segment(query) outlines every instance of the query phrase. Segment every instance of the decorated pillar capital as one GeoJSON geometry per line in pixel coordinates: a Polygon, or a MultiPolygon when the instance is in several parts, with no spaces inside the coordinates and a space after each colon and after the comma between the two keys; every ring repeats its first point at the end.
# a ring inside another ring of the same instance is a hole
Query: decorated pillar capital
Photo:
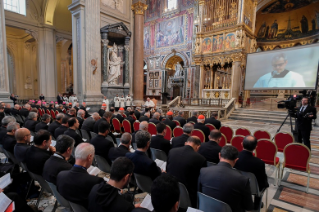
{"type": "Polygon", "coordinates": [[[135,15],[144,15],[144,10],[145,12],[148,7],[148,5],[146,5],[146,4],[139,1],[136,3],[131,5],[131,9],[134,11],[135,15]]]}
{"type": "Polygon", "coordinates": [[[107,39],[101,39],[101,42],[103,46],[108,46],[109,40],[107,39]]]}

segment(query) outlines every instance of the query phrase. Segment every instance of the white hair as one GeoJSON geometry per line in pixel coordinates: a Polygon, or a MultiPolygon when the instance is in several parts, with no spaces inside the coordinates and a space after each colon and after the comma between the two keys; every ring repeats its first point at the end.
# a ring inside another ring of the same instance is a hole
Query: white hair
{"type": "Polygon", "coordinates": [[[140,123],[139,130],[143,130],[148,127],[148,122],[147,121],[143,121],[140,123]]]}
{"type": "Polygon", "coordinates": [[[86,160],[89,155],[94,155],[95,151],[95,149],[93,145],[88,143],[82,143],[78,145],[75,150],[75,159],[79,159],[86,160]]]}

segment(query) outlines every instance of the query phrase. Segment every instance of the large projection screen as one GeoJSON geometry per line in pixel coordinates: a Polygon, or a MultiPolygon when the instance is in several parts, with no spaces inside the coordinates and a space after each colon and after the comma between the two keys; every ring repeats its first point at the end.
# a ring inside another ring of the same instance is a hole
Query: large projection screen
{"type": "Polygon", "coordinates": [[[319,44],[313,44],[304,46],[290,48],[264,52],[248,54],[247,59],[245,85],[245,90],[270,90],[274,89],[278,90],[278,88],[282,89],[293,90],[316,89],[318,71],[319,57],[319,44]]]}

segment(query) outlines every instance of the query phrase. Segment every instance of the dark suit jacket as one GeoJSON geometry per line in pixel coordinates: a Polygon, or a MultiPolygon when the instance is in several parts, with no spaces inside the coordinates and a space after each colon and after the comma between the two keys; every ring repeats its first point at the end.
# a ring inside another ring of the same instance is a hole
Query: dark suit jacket
{"type": "Polygon", "coordinates": [[[79,130],[82,129],[82,125],[84,121],[85,120],[79,117],[77,117],[77,118],[79,122],[79,130]]]}
{"type": "Polygon", "coordinates": [[[134,173],[140,174],[146,176],[148,176],[153,180],[160,175],[161,175],[161,169],[158,167],[157,167],[156,163],[149,158],[147,156],[145,153],[137,150],[133,153],[127,153],[126,156],[128,158],[133,162],[135,166],[134,169],[134,173]]]}
{"type": "Polygon", "coordinates": [[[15,115],[19,114],[19,110],[18,110],[14,108],[11,109],[11,114],[14,115],[15,115]]]}
{"type": "Polygon", "coordinates": [[[42,122],[38,122],[40,123],[36,124],[35,128],[35,132],[38,132],[40,130],[48,130],[48,126],[49,127],[46,123],[42,122]]]}
{"type": "Polygon", "coordinates": [[[169,126],[170,126],[171,130],[174,131],[172,130],[176,127],[176,123],[168,119],[166,119],[163,121],[161,122],[169,126]]]}
{"type": "Polygon", "coordinates": [[[139,120],[140,122],[145,121],[149,122],[149,118],[146,116],[140,116],[139,120]]]}
{"type": "Polygon", "coordinates": [[[0,129],[0,144],[2,144],[3,139],[7,133],[7,131],[6,127],[1,126],[0,129]]]}
{"type": "Polygon", "coordinates": [[[31,146],[27,151],[26,156],[26,160],[25,160],[28,170],[31,171],[31,172],[42,176],[44,165],[47,159],[48,160],[52,154],[50,151],[44,150],[34,146],[31,146]]]}
{"type": "Polygon", "coordinates": [[[101,108],[98,112],[101,117],[103,117],[103,116],[106,111],[102,109],[101,108]]]}
{"type": "Polygon", "coordinates": [[[55,121],[48,126],[48,130],[51,134],[52,136],[56,135],[54,134],[56,129],[62,125],[58,122],[56,121],[55,121]]]}
{"type": "Polygon", "coordinates": [[[198,191],[228,204],[231,208],[233,212],[240,212],[249,211],[253,209],[253,205],[251,193],[250,188],[250,183],[248,178],[244,176],[236,169],[232,169],[231,165],[225,162],[221,162],[217,165],[204,168],[200,171],[200,175],[198,181],[198,191]]]}
{"type": "Polygon", "coordinates": [[[63,125],[59,126],[61,127],[56,128],[55,132],[54,133],[54,137],[57,139],[59,135],[63,135],[64,133],[64,132],[69,128],[63,125]]]}
{"type": "MultiPolygon", "coordinates": [[[[61,158],[55,155],[52,155],[45,163],[43,170],[43,178],[47,181],[53,183],[55,186],[56,184],[57,176],[61,171],[70,170],[72,167],[73,166],[69,163],[63,158],[61,158]]],[[[63,157],[62,155],[61,157],[63,157]]]]}
{"type": "Polygon", "coordinates": [[[150,147],[153,148],[158,149],[164,151],[167,156],[171,148],[170,141],[165,139],[164,136],[160,135],[155,135],[157,136],[152,136],[151,138],[151,142],[150,147]]]}
{"type": "Polygon", "coordinates": [[[108,157],[109,150],[114,146],[113,142],[109,141],[110,140],[105,139],[105,137],[101,135],[98,135],[89,142],[95,147],[95,154],[103,157],[107,160],[110,165],[111,165],[112,162],[111,161],[108,157]]]}
{"type": "Polygon", "coordinates": [[[201,144],[201,145],[198,151],[199,154],[203,155],[206,159],[207,161],[215,163],[219,163],[219,153],[221,150],[221,148],[215,141],[211,140],[209,141],[201,144]]]}
{"type": "Polygon", "coordinates": [[[132,139],[131,143],[135,143],[135,134],[141,130],[137,130],[137,131],[132,133],[132,139]]]}
{"type": "Polygon", "coordinates": [[[156,125],[161,122],[157,119],[153,118],[151,119],[149,119],[150,124],[151,123],[154,123],[156,125]]]}
{"type": "Polygon", "coordinates": [[[39,123],[37,121],[31,120],[27,119],[29,120],[26,120],[25,124],[24,122],[24,127],[30,130],[31,131],[35,132],[35,126],[39,123]]]}
{"type": "Polygon", "coordinates": [[[89,117],[86,119],[84,121],[82,125],[82,128],[80,129],[85,130],[89,132],[92,131],[92,132],[94,131],[94,127],[95,121],[92,116],[90,117],[89,117]]]}
{"type": "Polygon", "coordinates": [[[86,111],[86,107],[82,106],[80,106],[80,110],[81,109],[85,111],[85,118],[91,117],[90,116],[87,110],[86,111]]]}
{"type": "Polygon", "coordinates": [[[244,150],[239,153],[239,159],[236,163],[234,167],[235,168],[242,171],[246,172],[250,172],[254,174],[258,182],[259,189],[260,191],[264,189],[265,188],[269,187],[268,180],[265,169],[265,163],[260,159],[252,155],[252,153],[248,151],[244,150]]]}
{"type": "Polygon", "coordinates": [[[124,117],[120,114],[118,114],[114,117],[117,118],[120,122],[121,123],[122,123],[124,119],[124,117]]]}
{"type": "Polygon", "coordinates": [[[114,161],[116,158],[121,157],[125,157],[126,153],[130,152],[129,151],[129,150],[126,146],[122,145],[118,146],[120,147],[113,147],[109,150],[108,157],[111,161],[114,161]]]}
{"type": "Polygon", "coordinates": [[[78,167],[73,167],[69,170],[60,172],[57,177],[57,189],[60,194],[67,200],[77,204],[81,205],[86,208],[88,208],[88,197],[91,190],[93,186],[100,183],[104,181],[103,178],[102,178],[95,176],[89,175],[86,169],[78,167]]]}
{"type": "Polygon", "coordinates": [[[311,131],[312,129],[312,120],[317,118],[316,115],[316,108],[311,106],[310,107],[309,103],[305,110],[302,112],[300,112],[301,107],[297,109],[297,128],[298,130],[302,130],[307,131],[307,130],[311,131]],[[314,116],[311,118],[304,118],[304,117],[307,113],[311,113],[311,111],[314,116]]]}
{"type": "Polygon", "coordinates": [[[167,173],[168,173],[176,177],[179,181],[185,185],[189,193],[191,201],[193,206],[197,206],[197,181],[202,167],[206,167],[206,161],[204,157],[196,152],[194,150],[191,146],[186,145],[186,146],[178,148],[171,149],[168,156],[167,165],[167,173]]]}
{"type": "Polygon", "coordinates": [[[75,141],[75,147],[79,144],[83,142],[82,137],[78,134],[77,134],[75,130],[68,128],[64,133],[64,134],[69,136],[73,138],[75,141]]]}
{"type": "Polygon", "coordinates": [[[63,102],[63,97],[58,95],[57,98],[57,100],[58,104],[62,104],[63,102]]]}
{"type": "Polygon", "coordinates": [[[209,140],[208,136],[210,135],[210,129],[206,126],[204,125],[206,124],[201,123],[197,123],[194,125],[194,129],[198,129],[202,131],[203,131],[203,132],[205,136],[205,142],[208,142],[209,140]]]}
{"type": "Polygon", "coordinates": [[[30,146],[26,144],[17,143],[14,148],[14,155],[19,162],[24,162],[26,158],[26,154],[28,149],[30,148],[30,146]]]}
{"type": "Polygon", "coordinates": [[[139,111],[135,110],[134,113],[134,114],[138,121],[140,119],[140,115],[141,115],[139,111]]]}
{"type": "Polygon", "coordinates": [[[77,110],[75,111],[78,112],[79,108],[75,106],[73,107],[77,110]]]}
{"type": "Polygon", "coordinates": [[[101,122],[106,122],[107,124],[107,120],[103,118],[99,119],[99,120],[95,122],[94,127],[94,131],[97,135],[98,133],[98,127],[101,122]]]}
{"type": "Polygon", "coordinates": [[[210,117],[212,118],[205,119],[205,124],[211,124],[215,126],[217,130],[218,129],[219,130],[221,126],[221,123],[218,119],[217,121],[214,117],[210,117]]]}
{"type": "Polygon", "coordinates": [[[182,128],[184,125],[185,123],[186,125],[186,120],[182,117],[181,116],[177,116],[172,119],[175,120],[179,121],[179,122],[182,128]]]}
{"type": "Polygon", "coordinates": [[[188,117],[187,122],[193,121],[191,122],[197,123],[197,117],[193,116],[189,118],[188,117]]]}
{"type": "Polygon", "coordinates": [[[29,112],[26,108],[22,108],[19,112],[20,115],[26,117],[28,117],[29,113],[29,112]]]}
{"type": "Polygon", "coordinates": [[[131,131],[133,134],[134,130],[134,126],[133,125],[135,121],[133,117],[129,116],[125,118],[125,119],[129,121],[131,125],[131,131]]]}
{"type": "Polygon", "coordinates": [[[3,142],[3,148],[7,151],[12,152],[10,153],[14,154],[14,146],[15,146],[17,142],[16,141],[15,136],[6,134],[4,138],[3,139],[2,144],[3,142]]]}
{"type": "Polygon", "coordinates": [[[182,147],[186,144],[185,143],[189,137],[188,135],[184,134],[180,135],[182,136],[174,137],[172,140],[172,148],[181,147],[182,147]]]}

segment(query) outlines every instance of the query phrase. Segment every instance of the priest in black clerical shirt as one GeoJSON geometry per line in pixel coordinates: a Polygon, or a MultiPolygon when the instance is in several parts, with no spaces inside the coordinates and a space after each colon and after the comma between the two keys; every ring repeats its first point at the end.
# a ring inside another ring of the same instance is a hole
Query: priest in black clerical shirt
{"type": "Polygon", "coordinates": [[[26,154],[28,149],[30,148],[30,144],[31,134],[29,130],[25,128],[21,128],[16,131],[15,135],[17,142],[17,143],[14,148],[14,155],[16,159],[20,162],[24,162],[26,158],[26,154]]]}
{"type": "Polygon", "coordinates": [[[64,134],[69,136],[73,138],[75,141],[75,146],[76,146],[83,142],[82,138],[78,133],[77,135],[76,131],[79,127],[79,121],[75,118],[70,118],[68,121],[69,129],[67,129],[64,133],[64,134]]]}
{"type": "Polygon", "coordinates": [[[51,120],[51,116],[48,114],[44,114],[42,117],[42,121],[37,124],[36,124],[35,128],[35,132],[38,132],[40,130],[48,130],[48,126],[49,128],[48,124],[49,124],[51,120]]]}
{"type": "Polygon", "coordinates": [[[114,161],[116,158],[121,157],[125,157],[125,156],[127,152],[128,154],[132,139],[132,138],[131,134],[127,133],[123,133],[121,137],[121,142],[119,147],[113,147],[109,150],[108,157],[111,161],[114,161]]]}

